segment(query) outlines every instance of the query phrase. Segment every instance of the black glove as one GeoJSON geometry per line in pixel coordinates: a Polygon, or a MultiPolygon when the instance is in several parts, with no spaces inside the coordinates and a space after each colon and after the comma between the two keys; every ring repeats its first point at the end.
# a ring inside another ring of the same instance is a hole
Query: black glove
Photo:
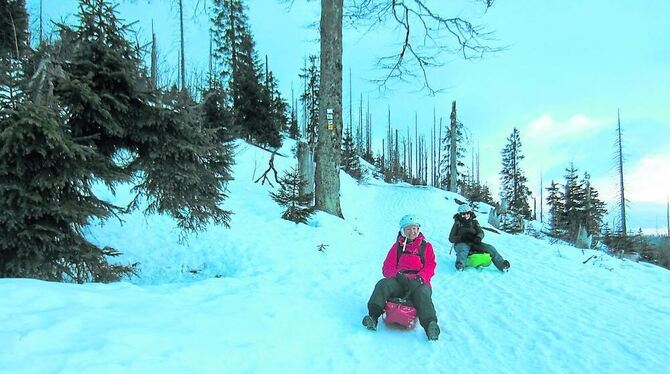
{"type": "Polygon", "coordinates": [[[403,289],[407,289],[409,285],[409,280],[405,274],[400,272],[396,274],[395,278],[399,284],[403,289]]]}
{"type": "Polygon", "coordinates": [[[482,243],[482,239],[478,236],[476,236],[473,238],[473,242],[476,244],[480,244],[482,243]]]}

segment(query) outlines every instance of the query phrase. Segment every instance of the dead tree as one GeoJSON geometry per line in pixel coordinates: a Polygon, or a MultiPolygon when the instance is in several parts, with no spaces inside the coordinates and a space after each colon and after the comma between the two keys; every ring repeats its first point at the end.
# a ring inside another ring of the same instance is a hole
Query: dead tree
{"type": "Polygon", "coordinates": [[[271,154],[271,156],[269,160],[268,168],[258,179],[253,182],[257,184],[260,180],[262,185],[267,181],[267,182],[271,187],[275,187],[274,186],[271,182],[268,176],[268,174],[271,170],[273,172],[275,181],[277,184],[281,185],[281,182],[279,181],[278,174],[277,170],[275,169],[274,162],[274,158],[277,153],[276,151],[271,154]]]}

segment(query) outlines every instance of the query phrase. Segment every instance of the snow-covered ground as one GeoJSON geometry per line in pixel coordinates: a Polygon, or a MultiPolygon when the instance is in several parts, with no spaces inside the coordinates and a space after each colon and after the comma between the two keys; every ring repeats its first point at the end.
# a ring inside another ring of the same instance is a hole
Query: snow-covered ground
{"type": "MultiPolygon", "coordinates": [[[[342,174],[342,206],[346,221],[318,212],[307,226],[280,220],[281,208],[269,198],[270,186],[252,183],[267,168],[268,152],[239,142],[235,175],[225,207],[235,212],[229,229],[213,227],[181,244],[174,222],[166,217],[135,214],[91,228],[88,237],[97,244],[110,245],[124,252],[122,262],[139,262],[140,277],[113,284],[59,284],[26,279],[0,279],[0,373],[367,373],[371,372],[502,373],[669,373],[667,356],[670,349],[670,271],[647,264],[614,259],[594,250],[586,251],[525,236],[486,232],[485,242],[493,244],[513,264],[509,273],[499,273],[494,267],[457,273],[453,266],[455,256],[447,239],[459,196],[433,188],[390,185],[374,180],[362,185],[342,174]],[[423,219],[422,231],[435,248],[438,265],[431,285],[442,333],[438,342],[428,342],[421,327],[408,332],[381,327],[374,333],[360,325],[372,287],[381,276],[381,264],[395,237],[400,216],[414,212],[423,219]]],[[[294,165],[294,159],[278,157],[274,164],[281,170],[294,165]]],[[[114,199],[127,200],[127,192],[122,191],[114,199]]],[[[486,212],[480,212],[479,221],[486,226],[486,212]]],[[[291,141],[281,151],[290,156],[291,141]]]]}

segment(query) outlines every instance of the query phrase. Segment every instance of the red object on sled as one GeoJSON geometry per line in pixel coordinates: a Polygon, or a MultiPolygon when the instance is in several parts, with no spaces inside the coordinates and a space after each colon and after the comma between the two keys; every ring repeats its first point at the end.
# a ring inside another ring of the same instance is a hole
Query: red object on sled
{"type": "Polygon", "coordinates": [[[386,324],[408,329],[414,329],[416,322],[416,317],[417,313],[415,307],[406,299],[394,298],[388,300],[385,305],[385,315],[383,319],[386,324]]]}

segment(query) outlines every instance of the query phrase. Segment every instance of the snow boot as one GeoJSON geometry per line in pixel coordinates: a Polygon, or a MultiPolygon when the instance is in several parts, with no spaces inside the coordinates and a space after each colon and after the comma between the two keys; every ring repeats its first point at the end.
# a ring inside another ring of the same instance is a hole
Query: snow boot
{"type": "Polygon", "coordinates": [[[455,265],[456,270],[459,271],[463,271],[464,269],[464,265],[460,262],[456,262],[455,265]]]}
{"type": "Polygon", "coordinates": [[[509,271],[510,266],[510,262],[508,260],[504,260],[501,265],[500,271],[506,272],[509,271]]]}
{"type": "Polygon", "coordinates": [[[439,326],[438,326],[436,321],[431,321],[428,325],[426,329],[426,334],[428,338],[428,340],[433,341],[437,341],[439,336],[440,332],[439,326]]]}
{"type": "Polygon", "coordinates": [[[377,325],[377,320],[372,317],[368,315],[367,315],[363,318],[362,323],[368,330],[376,331],[377,325]]]}

